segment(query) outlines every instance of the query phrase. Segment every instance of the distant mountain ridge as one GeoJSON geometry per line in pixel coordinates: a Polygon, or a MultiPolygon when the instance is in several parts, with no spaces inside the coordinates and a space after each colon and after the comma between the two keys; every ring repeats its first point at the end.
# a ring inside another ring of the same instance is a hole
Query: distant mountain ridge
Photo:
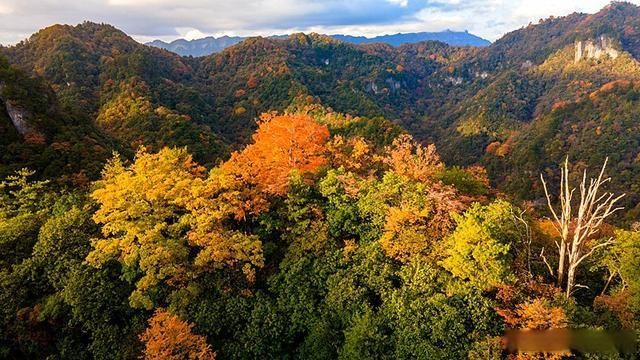
{"type": "Polygon", "coordinates": [[[452,46],[472,46],[483,47],[492,44],[487,40],[466,31],[461,32],[446,30],[439,32],[427,32],[390,34],[369,38],[362,36],[338,35],[330,35],[334,38],[342,41],[357,44],[385,43],[394,46],[399,46],[405,44],[415,43],[425,41],[439,41],[452,46]]]}
{"type": "Polygon", "coordinates": [[[219,52],[246,39],[245,37],[235,37],[223,36],[218,38],[210,37],[192,40],[178,39],[168,43],[160,40],[156,40],[145,44],[151,46],[168,50],[183,56],[205,56],[210,54],[219,52]]]}
{"type": "MultiPolygon", "coordinates": [[[[439,41],[452,46],[471,46],[482,47],[490,45],[491,42],[478,36],[472,34],[466,31],[462,32],[448,30],[439,32],[402,33],[385,35],[369,38],[362,36],[340,35],[330,35],[332,38],[349,43],[358,44],[386,43],[393,46],[397,46],[425,41],[439,41]]],[[[248,38],[246,37],[235,37],[223,36],[218,38],[214,37],[209,37],[191,40],[179,39],[173,41],[169,43],[159,40],[146,43],[146,45],[152,46],[168,50],[183,56],[205,56],[219,52],[248,38]]],[[[278,35],[271,38],[286,38],[288,35],[278,35]]]]}

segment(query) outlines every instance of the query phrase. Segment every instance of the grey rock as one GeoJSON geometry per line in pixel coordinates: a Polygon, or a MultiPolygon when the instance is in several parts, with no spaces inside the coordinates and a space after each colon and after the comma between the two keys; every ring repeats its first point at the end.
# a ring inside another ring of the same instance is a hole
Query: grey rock
{"type": "Polygon", "coordinates": [[[606,35],[602,35],[596,40],[591,39],[583,41],[576,41],[575,46],[575,55],[574,62],[578,62],[582,60],[587,60],[589,59],[598,60],[606,55],[612,59],[616,59],[619,55],[619,51],[614,48],[614,43],[612,39],[606,35]]]}

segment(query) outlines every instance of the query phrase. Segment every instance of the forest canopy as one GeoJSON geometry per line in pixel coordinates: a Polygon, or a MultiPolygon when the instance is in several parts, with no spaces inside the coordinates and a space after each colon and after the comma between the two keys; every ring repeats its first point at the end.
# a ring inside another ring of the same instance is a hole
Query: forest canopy
{"type": "Polygon", "coordinates": [[[602,225],[586,244],[587,249],[606,237],[617,241],[590,256],[577,270],[576,279],[586,287],[567,296],[546,266],[559,260],[551,244],[560,237],[544,215],[509,202],[490,186],[483,168],[446,167],[433,145],[423,146],[405,133],[385,142],[356,133],[342,136],[335,114],[264,113],[251,143],[212,169],[198,164],[184,148],[166,147],[154,152],[141,147],[130,161],[116,153],[88,189],[60,189],[49,182],[32,180],[34,172],[23,170],[0,183],[0,243],[5,254],[0,274],[2,282],[2,355],[44,357],[58,353],[90,358],[134,357],[211,359],[215,358],[484,358],[502,355],[500,339],[505,329],[547,329],[563,327],[637,329],[640,295],[634,279],[638,229],[616,229],[613,224],[602,225]]]}
{"type": "Polygon", "coordinates": [[[254,37],[206,57],[186,57],[142,44],[108,24],[53,25],[14,45],[0,48],[0,358],[19,359],[536,359],[639,359],[640,297],[640,6],[616,1],[596,13],[550,18],[508,33],[485,48],[457,47],[431,41],[393,46],[382,44],[355,45],[314,33],[272,38],[254,37]],[[550,334],[595,334],[584,344],[603,348],[569,347],[525,353],[512,349],[509,334],[534,334],[553,329],[550,334]],[[630,349],[608,333],[631,339],[630,349]]]}

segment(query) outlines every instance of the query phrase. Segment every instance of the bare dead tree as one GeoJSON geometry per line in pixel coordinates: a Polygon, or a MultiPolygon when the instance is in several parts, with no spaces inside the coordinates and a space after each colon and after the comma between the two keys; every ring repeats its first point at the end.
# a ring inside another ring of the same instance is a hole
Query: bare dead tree
{"type": "Polygon", "coordinates": [[[521,235],[521,240],[523,247],[524,245],[527,271],[529,277],[532,277],[531,262],[531,256],[532,232],[530,227],[525,217],[526,210],[521,210],[516,212],[514,208],[511,208],[512,219],[516,228],[523,227],[520,231],[521,235]]]}
{"type": "Polygon", "coordinates": [[[573,206],[573,195],[577,188],[570,188],[569,180],[568,157],[561,169],[559,203],[559,210],[555,209],[544,178],[541,173],[541,178],[547,200],[547,203],[553,217],[553,225],[560,235],[560,241],[556,243],[559,258],[557,272],[557,283],[560,288],[563,284],[566,272],[566,289],[565,293],[567,297],[571,296],[575,288],[585,287],[575,283],[576,270],[580,264],[598,249],[609,245],[613,242],[613,238],[597,241],[593,237],[599,231],[606,218],[623,208],[614,206],[625,194],[616,196],[612,193],[599,194],[601,186],[610,181],[610,177],[604,179],[604,174],[608,160],[606,159],[597,178],[591,178],[587,184],[587,175],[585,169],[579,188],[579,196],[576,213],[573,206]]]}

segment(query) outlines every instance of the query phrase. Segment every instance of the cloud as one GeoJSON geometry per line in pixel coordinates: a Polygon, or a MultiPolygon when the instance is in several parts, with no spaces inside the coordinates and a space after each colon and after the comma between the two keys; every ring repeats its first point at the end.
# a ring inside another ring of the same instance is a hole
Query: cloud
{"type": "Polygon", "coordinates": [[[12,13],[13,12],[13,8],[10,4],[6,4],[0,3],[0,15],[8,15],[12,13]]]}
{"type": "Polygon", "coordinates": [[[594,12],[606,5],[608,0],[500,0],[233,0],[0,0],[0,44],[10,44],[20,41],[41,28],[57,23],[75,24],[87,20],[112,24],[141,41],[146,41],[157,38],[171,40],[180,37],[192,38],[209,35],[260,35],[281,34],[296,31],[314,31],[332,34],[339,33],[372,36],[389,33],[450,30],[466,30],[494,41],[506,32],[516,29],[540,18],[565,15],[575,11],[594,12]]]}
{"type": "Polygon", "coordinates": [[[402,7],[406,7],[408,4],[408,0],[386,0],[390,3],[398,5],[402,7]]]}

